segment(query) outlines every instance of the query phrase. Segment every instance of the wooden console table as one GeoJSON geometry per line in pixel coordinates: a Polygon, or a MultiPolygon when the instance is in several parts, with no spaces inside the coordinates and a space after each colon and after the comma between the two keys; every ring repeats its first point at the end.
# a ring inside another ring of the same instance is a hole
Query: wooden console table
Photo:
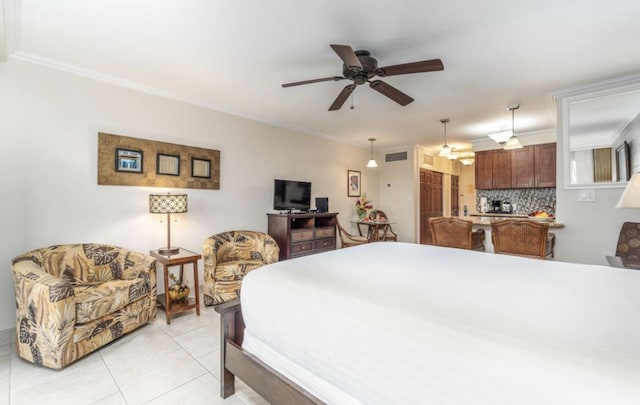
{"type": "Polygon", "coordinates": [[[166,317],[166,323],[170,324],[172,315],[195,308],[198,316],[200,315],[199,285],[198,278],[197,261],[201,258],[200,254],[181,248],[177,254],[165,256],[160,254],[157,250],[150,251],[151,256],[155,257],[163,266],[164,274],[164,293],[157,296],[157,300],[161,308],[165,309],[166,317]],[[184,267],[185,264],[192,264],[193,269],[195,296],[195,300],[189,297],[183,302],[171,302],[168,295],[169,283],[169,267],[180,266],[180,271],[179,280],[182,284],[184,267]]]}
{"type": "Polygon", "coordinates": [[[276,241],[280,249],[280,253],[279,260],[284,260],[292,258],[336,249],[336,219],[337,213],[279,214],[268,213],[268,234],[272,236],[276,241]]]}

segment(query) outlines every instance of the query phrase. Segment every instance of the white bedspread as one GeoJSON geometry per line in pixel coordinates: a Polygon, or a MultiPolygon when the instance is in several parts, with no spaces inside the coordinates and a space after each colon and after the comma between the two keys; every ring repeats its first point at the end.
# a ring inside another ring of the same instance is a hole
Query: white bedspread
{"type": "Polygon", "coordinates": [[[243,347],[329,404],[568,404],[640,404],[640,271],[530,259],[486,253],[402,243],[376,243],[275,263],[252,272],[242,280],[242,308],[247,326],[243,347]]]}

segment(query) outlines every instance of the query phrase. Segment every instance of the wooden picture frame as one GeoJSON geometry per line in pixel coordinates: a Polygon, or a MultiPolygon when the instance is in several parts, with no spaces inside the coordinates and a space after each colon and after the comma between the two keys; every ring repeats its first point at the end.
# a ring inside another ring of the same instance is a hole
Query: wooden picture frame
{"type": "Polygon", "coordinates": [[[180,176],[180,156],[160,153],[157,153],[156,164],[156,174],[163,175],[180,176]]]}
{"type": "Polygon", "coordinates": [[[361,171],[349,170],[347,172],[347,185],[348,197],[361,197],[361,171]]]}
{"type": "Polygon", "coordinates": [[[630,180],[631,174],[630,149],[628,141],[624,141],[616,150],[616,169],[617,181],[626,182],[630,180]]]}
{"type": "Polygon", "coordinates": [[[120,148],[115,148],[115,172],[136,173],[143,173],[143,152],[140,150],[136,150],[120,148]]]}
{"type": "Polygon", "coordinates": [[[207,178],[207,179],[211,178],[211,160],[192,157],[191,160],[191,177],[198,178],[207,178]]]}

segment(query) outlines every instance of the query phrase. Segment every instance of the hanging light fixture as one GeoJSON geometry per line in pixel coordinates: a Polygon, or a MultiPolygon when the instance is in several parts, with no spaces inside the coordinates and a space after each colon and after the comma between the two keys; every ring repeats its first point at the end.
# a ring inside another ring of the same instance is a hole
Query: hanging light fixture
{"type": "Polygon", "coordinates": [[[440,121],[444,126],[444,144],[441,149],[439,153],[439,156],[444,157],[448,157],[452,152],[451,148],[449,147],[447,143],[446,132],[446,124],[450,121],[447,117],[446,119],[441,119],[440,121]]]}
{"type": "Polygon", "coordinates": [[[472,152],[467,152],[469,153],[464,153],[459,156],[459,160],[463,165],[467,166],[472,165],[475,161],[475,154],[472,152]]]}
{"type": "Polygon", "coordinates": [[[376,138],[370,138],[368,139],[371,143],[371,152],[370,159],[365,167],[372,168],[378,167],[378,165],[374,158],[373,153],[373,142],[376,141],[376,138]]]}
{"type": "Polygon", "coordinates": [[[511,136],[502,147],[506,150],[523,148],[515,134],[514,118],[515,110],[519,109],[519,104],[514,106],[508,107],[512,114],[512,134],[511,136]]]}

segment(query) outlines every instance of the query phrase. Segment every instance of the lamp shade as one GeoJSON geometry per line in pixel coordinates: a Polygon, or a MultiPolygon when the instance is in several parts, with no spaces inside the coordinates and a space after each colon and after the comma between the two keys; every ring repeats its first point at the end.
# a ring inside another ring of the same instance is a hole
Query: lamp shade
{"type": "Polygon", "coordinates": [[[629,181],[618,202],[615,208],[640,208],[640,173],[635,173],[629,181]]]}
{"type": "Polygon", "coordinates": [[[519,139],[514,135],[507,140],[503,147],[504,150],[518,149],[523,148],[523,147],[519,141],[519,139]]]}
{"type": "Polygon", "coordinates": [[[183,213],[187,212],[188,205],[187,200],[187,194],[149,194],[149,212],[152,213],[166,214],[183,213]]]}

